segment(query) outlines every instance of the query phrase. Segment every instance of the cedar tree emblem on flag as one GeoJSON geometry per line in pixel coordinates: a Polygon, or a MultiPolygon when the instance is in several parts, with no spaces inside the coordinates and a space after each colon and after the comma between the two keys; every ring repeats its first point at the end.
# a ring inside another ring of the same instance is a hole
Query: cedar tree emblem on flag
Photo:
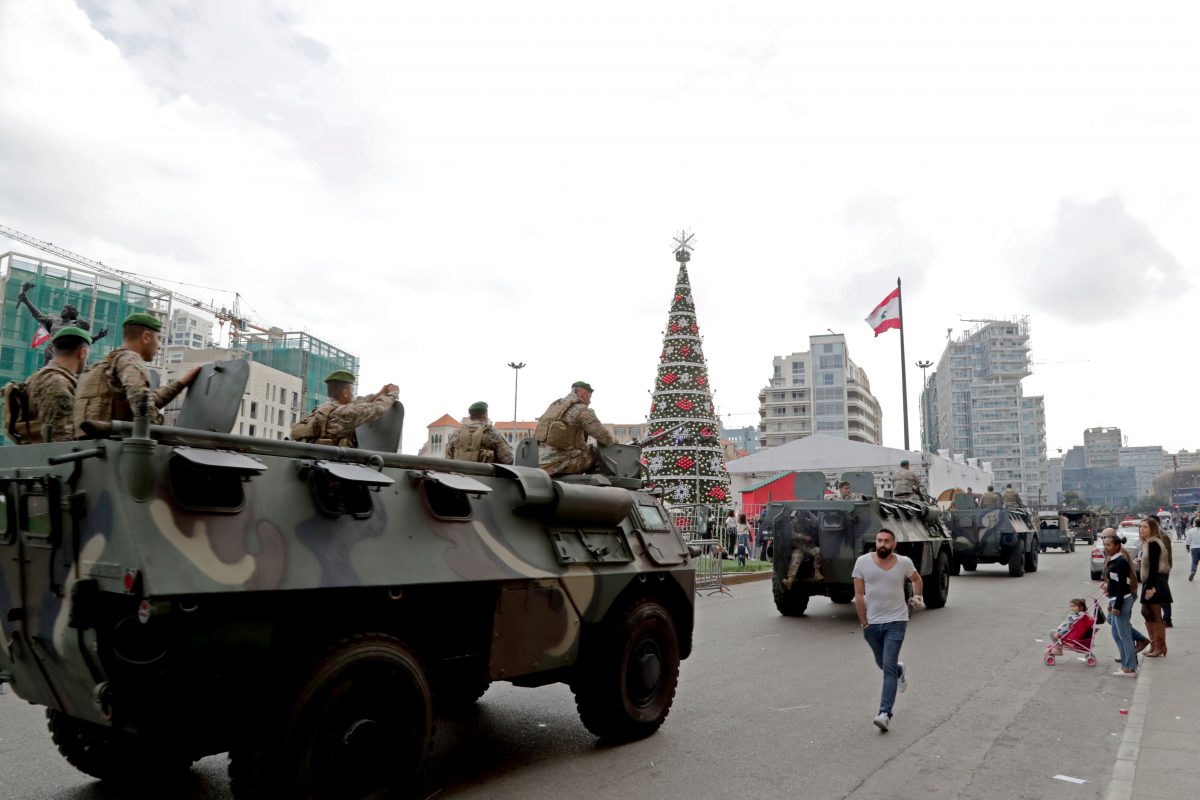
{"type": "Polygon", "coordinates": [[[888,295],[880,302],[866,319],[867,323],[873,328],[876,337],[888,329],[901,329],[900,302],[900,291],[899,287],[888,295]]]}

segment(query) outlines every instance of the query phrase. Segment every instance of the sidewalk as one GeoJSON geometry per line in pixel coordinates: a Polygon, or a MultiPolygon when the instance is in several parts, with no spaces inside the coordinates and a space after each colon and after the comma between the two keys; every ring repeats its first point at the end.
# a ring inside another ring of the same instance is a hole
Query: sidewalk
{"type": "Polygon", "coordinates": [[[1171,575],[1174,627],[1167,630],[1168,657],[1142,660],[1121,745],[1107,796],[1108,800],[1170,800],[1197,797],[1200,778],[1200,574],[1194,583],[1186,581],[1190,560],[1177,545],[1173,551],[1175,562],[1171,575]]]}

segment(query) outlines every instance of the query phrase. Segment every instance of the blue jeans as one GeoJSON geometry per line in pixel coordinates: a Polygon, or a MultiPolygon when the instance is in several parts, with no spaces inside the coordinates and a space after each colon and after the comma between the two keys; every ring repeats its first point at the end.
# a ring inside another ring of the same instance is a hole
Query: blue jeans
{"type": "MultiPolygon", "coordinates": [[[[1134,631],[1132,627],[1132,613],[1134,605],[1134,595],[1128,594],[1120,603],[1120,614],[1112,613],[1116,605],[1116,600],[1110,601],[1110,613],[1109,617],[1112,636],[1117,646],[1121,661],[1122,668],[1126,670],[1133,670],[1137,668],[1136,652],[1134,642],[1134,631]]],[[[1140,638],[1147,638],[1139,634],[1140,638]]]]}
{"type": "Polygon", "coordinates": [[[870,624],[863,632],[864,638],[872,649],[877,666],[883,671],[884,676],[880,707],[880,713],[886,713],[891,717],[897,691],[899,673],[898,658],[906,632],[907,621],[870,624]]]}
{"type": "Polygon", "coordinates": [[[1197,568],[1200,563],[1200,548],[1193,548],[1190,550],[1191,558],[1191,564],[1189,576],[1193,576],[1197,572],[1197,568]]]}

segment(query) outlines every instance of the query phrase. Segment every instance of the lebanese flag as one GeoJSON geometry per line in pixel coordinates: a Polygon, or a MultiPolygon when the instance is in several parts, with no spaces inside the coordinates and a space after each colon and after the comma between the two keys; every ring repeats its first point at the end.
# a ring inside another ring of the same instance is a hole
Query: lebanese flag
{"type": "Polygon", "coordinates": [[[39,325],[36,331],[30,346],[31,350],[37,348],[46,342],[51,338],[51,334],[43,325],[39,325]]]}
{"type": "Polygon", "coordinates": [[[876,336],[890,329],[901,329],[900,304],[900,288],[896,288],[879,303],[866,319],[867,323],[873,328],[876,336]]]}

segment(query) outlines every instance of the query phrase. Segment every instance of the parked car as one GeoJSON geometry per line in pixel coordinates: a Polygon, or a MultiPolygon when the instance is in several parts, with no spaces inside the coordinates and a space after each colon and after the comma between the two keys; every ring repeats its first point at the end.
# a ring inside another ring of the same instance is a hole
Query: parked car
{"type": "Polygon", "coordinates": [[[1090,563],[1090,576],[1092,580],[1101,580],[1105,557],[1103,546],[1097,545],[1091,548],[1090,563]]]}

